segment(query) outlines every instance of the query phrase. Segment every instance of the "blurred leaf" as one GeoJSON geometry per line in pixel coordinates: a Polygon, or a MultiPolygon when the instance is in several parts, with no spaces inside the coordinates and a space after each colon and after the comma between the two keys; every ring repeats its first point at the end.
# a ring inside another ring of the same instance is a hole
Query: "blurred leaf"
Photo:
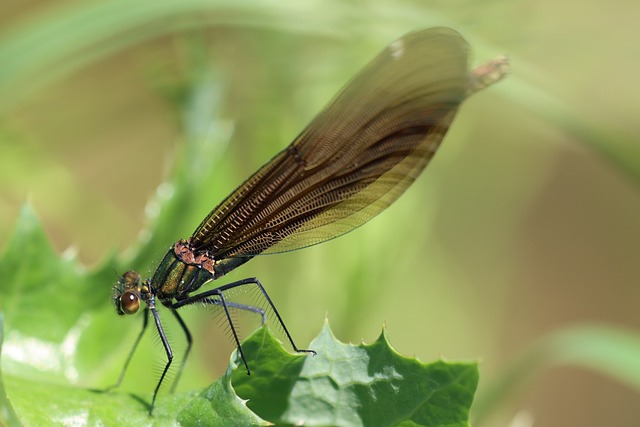
{"type": "Polygon", "coordinates": [[[563,96],[560,91],[554,92],[552,82],[548,82],[546,87],[536,85],[522,75],[518,76],[518,66],[526,67],[513,58],[514,76],[510,77],[505,85],[501,85],[494,90],[502,91],[505,97],[510,98],[513,103],[541,118],[546,123],[550,124],[572,136],[582,143],[596,151],[615,164],[616,169],[628,174],[640,185],[640,145],[636,143],[636,135],[620,126],[615,126],[602,119],[597,119],[599,113],[589,105],[578,104],[563,96]]]}
{"type": "Polygon", "coordinates": [[[147,206],[148,220],[147,229],[141,234],[142,238],[135,247],[129,251],[124,263],[142,268],[153,269],[152,263],[157,260],[158,250],[166,249],[168,242],[173,242],[182,237],[175,224],[188,224],[189,230],[199,218],[192,221],[188,220],[203,209],[211,209],[211,201],[201,195],[210,193],[212,178],[217,171],[216,165],[231,136],[231,125],[218,118],[224,94],[224,79],[220,77],[206,56],[206,48],[195,34],[187,42],[190,52],[189,74],[179,87],[172,88],[174,93],[179,93],[176,106],[181,115],[184,143],[175,156],[175,162],[170,181],[161,184],[147,206]]]}
{"type": "MultiPolygon", "coordinates": [[[[0,370],[0,425],[7,426],[17,426],[21,425],[18,420],[16,416],[10,401],[8,399],[5,391],[4,382],[0,370]]],[[[0,311],[0,357],[2,353],[3,330],[4,324],[2,313],[0,311]]]]}
{"type": "Polygon", "coordinates": [[[4,111],[21,98],[80,68],[134,44],[162,35],[219,24],[227,24],[294,29],[299,32],[313,32],[317,34],[334,34],[339,31],[339,26],[329,24],[331,15],[320,16],[305,12],[316,7],[315,3],[300,3],[298,7],[282,8],[278,2],[265,0],[240,3],[231,1],[185,0],[177,2],[169,0],[129,2],[125,0],[109,0],[111,1],[74,3],[51,9],[5,31],[0,42],[0,63],[4,64],[0,72],[0,90],[5,94],[0,101],[0,111],[4,111]],[[307,17],[301,22],[302,15],[307,17]]]}
{"type": "Polygon", "coordinates": [[[167,425],[248,426],[266,425],[262,421],[246,408],[245,403],[235,395],[230,385],[230,371],[202,392],[190,392],[178,395],[165,395],[158,399],[153,417],[148,414],[149,407],[148,400],[134,395],[81,388],[38,381],[11,375],[6,380],[12,390],[10,397],[24,425],[116,425],[120,426],[167,425]]]}
{"type": "Polygon", "coordinates": [[[548,348],[554,363],[570,364],[601,372],[614,378],[640,391],[640,343],[640,335],[637,331],[627,330],[616,326],[594,325],[584,325],[558,331],[547,338],[542,344],[548,348]]]}
{"type": "Polygon", "coordinates": [[[442,361],[426,364],[400,355],[391,348],[384,331],[373,344],[350,345],[337,341],[326,324],[321,333],[311,344],[311,348],[317,352],[316,356],[292,357],[279,346],[274,344],[274,337],[263,327],[242,345],[249,355],[252,375],[248,376],[238,369],[234,374],[233,383],[238,395],[249,400],[248,406],[263,418],[278,425],[333,426],[467,426],[470,408],[478,381],[478,371],[475,363],[450,363],[442,361]]]}
{"type": "Polygon", "coordinates": [[[212,420],[221,420],[217,425],[259,425],[259,421],[234,394],[230,386],[228,373],[205,391],[211,404],[203,408],[194,392],[176,396],[160,396],[155,420],[149,421],[147,400],[133,395],[118,393],[108,393],[71,385],[80,381],[89,386],[104,375],[100,370],[109,354],[125,336],[115,333],[112,326],[115,315],[111,306],[108,315],[104,312],[109,300],[109,287],[103,285],[112,281],[102,276],[105,269],[98,269],[96,273],[88,274],[79,269],[74,259],[59,259],[49,244],[35,215],[29,206],[25,204],[8,247],[0,260],[0,272],[4,278],[1,285],[2,302],[6,315],[5,331],[7,337],[2,348],[2,371],[7,395],[20,420],[26,425],[73,424],[131,425],[154,424],[176,424],[177,416],[185,420],[182,424],[193,425],[198,418],[206,415],[209,425],[216,425],[212,420]]]}
{"type": "MultiPolygon", "coordinates": [[[[21,210],[17,225],[5,251],[0,260],[0,273],[4,279],[0,282],[1,308],[4,314],[5,326],[2,365],[3,372],[11,374],[19,371],[24,376],[41,381],[45,380],[61,383],[78,380],[81,373],[80,366],[97,364],[99,354],[76,354],[76,347],[85,344],[84,340],[86,331],[107,326],[97,321],[96,314],[105,309],[105,301],[109,300],[110,288],[103,284],[114,282],[110,268],[99,268],[89,274],[79,268],[72,255],[59,257],[49,243],[36,216],[27,203],[21,210]]],[[[101,340],[107,345],[114,342],[105,335],[101,340]]]]}
{"type": "MultiPolygon", "coordinates": [[[[124,0],[111,0],[101,2],[73,3],[49,9],[25,22],[20,22],[3,32],[0,42],[0,91],[4,94],[0,101],[0,113],[9,110],[21,100],[52,82],[118,51],[160,36],[223,24],[239,26],[266,28],[340,37],[358,32],[372,34],[371,27],[353,22],[346,26],[343,21],[364,19],[355,5],[336,3],[329,7],[323,2],[289,3],[287,7],[270,0],[257,0],[241,3],[226,0],[140,1],[133,4],[124,0]]],[[[553,91],[552,87],[536,87],[524,78],[513,78],[511,87],[505,92],[517,103],[559,127],[566,130],[616,163],[620,168],[640,182],[640,164],[637,160],[638,148],[632,135],[622,129],[602,128],[585,106],[577,106],[553,91]]],[[[381,2],[371,13],[383,16],[397,15],[405,29],[451,21],[452,17],[432,16],[429,21],[409,4],[392,8],[381,2]]],[[[476,35],[471,41],[484,52],[498,52],[499,48],[489,45],[476,35]]],[[[514,58],[514,73],[518,75],[518,60],[514,58]]]]}
{"type": "Polygon", "coordinates": [[[635,331],[627,331],[618,327],[601,325],[587,325],[568,328],[555,332],[544,337],[530,348],[515,362],[483,393],[479,395],[473,418],[479,423],[493,411],[500,407],[506,398],[522,388],[535,373],[561,365],[579,366],[608,376],[640,391],[640,335],[635,331]]]}

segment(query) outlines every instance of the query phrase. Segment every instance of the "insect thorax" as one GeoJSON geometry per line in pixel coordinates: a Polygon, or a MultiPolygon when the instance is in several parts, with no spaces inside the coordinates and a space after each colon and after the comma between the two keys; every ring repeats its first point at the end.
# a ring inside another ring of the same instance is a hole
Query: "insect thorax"
{"type": "Polygon", "coordinates": [[[169,250],[158,266],[151,281],[157,297],[161,300],[172,299],[180,299],[185,297],[190,293],[196,290],[209,281],[215,278],[214,266],[215,262],[213,258],[206,253],[199,253],[194,251],[190,245],[188,240],[178,240],[169,250]]]}

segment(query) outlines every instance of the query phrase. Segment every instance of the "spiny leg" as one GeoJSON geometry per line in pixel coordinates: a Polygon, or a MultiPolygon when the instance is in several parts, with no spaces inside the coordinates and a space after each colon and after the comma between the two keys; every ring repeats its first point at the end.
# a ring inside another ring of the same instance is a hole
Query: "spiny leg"
{"type": "Polygon", "coordinates": [[[252,284],[258,287],[261,292],[276,316],[277,319],[280,325],[283,329],[295,352],[300,352],[309,353],[314,355],[317,354],[314,350],[306,349],[299,349],[295,343],[275,305],[258,279],[254,277],[241,280],[217,288],[223,291],[237,287],[252,284]]]}
{"type": "Polygon", "coordinates": [[[223,307],[233,335],[238,351],[245,366],[248,375],[251,375],[250,370],[239,340],[236,330],[231,317],[227,303],[222,293],[223,292],[218,292],[218,296],[223,307]]]}
{"type": "MultiPolygon", "coordinates": [[[[189,355],[192,345],[192,336],[186,324],[173,305],[170,309],[171,311],[178,321],[185,334],[187,341],[187,348],[185,352],[175,379],[171,389],[171,393],[174,393],[189,355]]],[[[263,326],[266,321],[266,314],[264,310],[258,307],[227,301],[225,300],[227,307],[248,311],[260,315],[262,324],[263,326]]],[[[210,298],[205,298],[197,302],[219,306],[223,306],[223,302],[221,300],[210,298]]],[[[233,324],[230,325],[233,329],[233,324]]]]}
{"type": "Polygon", "coordinates": [[[170,346],[162,326],[159,315],[154,305],[151,303],[149,307],[154,317],[155,323],[160,337],[164,346],[167,357],[167,362],[156,387],[152,399],[151,406],[149,410],[149,414],[152,415],[153,410],[158,392],[163,381],[168,371],[173,359],[173,354],[170,346]]]}
{"type": "MultiPolygon", "coordinates": [[[[192,336],[186,324],[175,308],[171,307],[171,311],[176,318],[185,334],[187,341],[187,347],[184,353],[184,356],[181,362],[170,392],[174,393],[191,350],[193,341],[192,336]]],[[[266,318],[266,313],[261,308],[227,301],[226,303],[228,307],[249,311],[261,315],[262,323],[264,325],[266,318]]],[[[221,306],[223,302],[210,298],[202,300],[203,303],[221,306]]]]}
{"type": "MultiPolygon", "coordinates": [[[[297,352],[316,354],[315,350],[299,349],[296,345],[284,322],[274,304],[264,288],[257,278],[248,278],[221,286],[217,288],[186,298],[174,304],[173,308],[177,308],[205,300],[212,296],[219,296],[221,301],[217,302],[213,300],[215,304],[219,304],[224,306],[226,312],[228,313],[228,307],[232,307],[231,302],[226,302],[222,295],[223,292],[240,286],[253,285],[257,286],[273,311],[280,325],[283,329],[294,350],[297,352]]],[[[232,324],[232,330],[235,336],[235,330],[232,324]]]]}
{"type": "Polygon", "coordinates": [[[184,321],[175,309],[171,307],[171,311],[179,323],[181,327],[185,334],[187,341],[187,347],[184,353],[184,356],[181,362],[177,373],[170,391],[170,393],[174,393],[189,354],[192,346],[192,336],[184,321]]]}
{"type": "MultiPolygon", "coordinates": [[[[229,301],[225,301],[228,307],[237,309],[251,312],[257,314],[261,316],[261,324],[263,327],[266,322],[266,312],[262,308],[250,305],[242,304],[229,301]]],[[[211,298],[205,298],[201,300],[202,303],[207,304],[221,306],[222,302],[218,300],[211,298]]]]}
{"type": "Polygon", "coordinates": [[[148,324],[148,308],[145,308],[143,314],[143,325],[141,330],[137,337],[131,350],[126,360],[122,370],[118,379],[116,383],[106,388],[105,391],[111,390],[120,386],[125,374],[128,367],[145,331],[148,324]]]}
{"type": "MultiPolygon", "coordinates": [[[[251,312],[257,314],[261,315],[261,326],[264,326],[266,322],[266,312],[262,308],[244,304],[242,304],[224,300],[224,301],[211,298],[205,298],[200,301],[206,304],[210,304],[220,306],[224,306],[228,307],[251,312]]],[[[241,347],[233,324],[229,315],[227,315],[229,322],[231,328],[232,328],[237,347],[247,370],[248,375],[251,375],[241,347]]]]}
{"type": "Polygon", "coordinates": [[[245,366],[248,375],[250,375],[250,370],[242,349],[239,338],[230,314],[229,307],[238,308],[245,305],[231,302],[227,302],[219,288],[216,288],[184,299],[177,302],[172,305],[172,309],[177,309],[186,305],[189,305],[197,303],[211,303],[222,306],[223,308],[233,336],[236,345],[241,358],[245,366]],[[217,296],[219,300],[208,298],[212,296],[217,296]]]}

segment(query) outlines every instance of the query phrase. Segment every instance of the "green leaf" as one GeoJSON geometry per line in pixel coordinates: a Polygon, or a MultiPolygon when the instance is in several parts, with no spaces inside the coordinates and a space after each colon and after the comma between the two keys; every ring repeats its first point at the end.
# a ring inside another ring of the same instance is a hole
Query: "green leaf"
{"type": "MultiPolygon", "coordinates": [[[[79,268],[72,256],[59,257],[50,245],[38,220],[28,204],[21,211],[18,223],[0,262],[0,274],[4,278],[0,283],[2,298],[0,309],[4,312],[5,328],[2,364],[3,372],[11,374],[17,372],[28,378],[63,383],[77,380],[80,373],[79,368],[86,362],[93,362],[97,359],[83,359],[88,353],[79,356],[75,349],[83,344],[82,339],[86,331],[100,326],[94,323],[97,314],[106,308],[104,301],[109,298],[110,288],[105,286],[92,287],[96,282],[108,283],[113,282],[112,273],[107,269],[101,268],[90,274],[79,268]]],[[[103,341],[114,343],[105,335],[103,341]]]]}
{"type": "Polygon", "coordinates": [[[478,380],[476,363],[453,363],[442,361],[426,364],[400,355],[392,349],[384,332],[373,344],[352,345],[338,342],[327,325],[310,346],[318,355],[292,357],[274,342],[274,338],[267,329],[260,329],[242,345],[249,359],[252,374],[248,376],[240,370],[234,371],[233,382],[239,396],[249,400],[248,406],[261,417],[277,425],[338,426],[467,426],[470,408],[478,380]]]}
{"type": "MultiPolygon", "coordinates": [[[[7,397],[2,377],[0,374],[0,425],[13,426],[18,426],[22,424],[20,424],[11,404],[7,397]]],[[[0,311],[0,356],[2,350],[3,332],[3,328],[4,322],[3,317],[0,311]]]]}
{"type": "Polygon", "coordinates": [[[6,377],[5,381],[11,390],[10,398],[24,425],[99,425],[138,426],[142,425],[223,426],[254,426],[265,425],[263,421],[249,411],[242,400],[237,397],[230,385],[230,371],[199,394],[195,391],[178,395],[165,395],[158,399],[153,417],[149,417],[148,395],[144,398],[119,392],[107,392],[64,385],[59,385],[12,376],[6,377]]]}
{"type": "MultiPolygon", "coordinates": [[[[29,206],[25,204],[14,233],[0,261],[2,305],[5,320],[1,364],[6,397],[2,422],[29,425],[67,424],[138,425],[265,425],[263,419],[279,424],[295,424],[304,419],[305,425],[361,426],[365,425],[466,426],[478,378],[477,366],[472,363],[446,363],[441,361],[426,365],[399,355],[390,347],[384,333],[373,344],[356,346],[339,343],[326,326],[312,345],[318,356],[292,355],[286,352],[266,328],[261,328],[246,340],[243,347],[252,371],[251,377],[238,368],[235,355],[225,375],[203,390],[174,395],[160,393],[152,419],[148,415],[152,387],[145,388],[143,395],[120,390],[105,392],[98,387],[116,379],[136,328],[120,329],[113,320],[116,316],[111,306],[108,283],[113,281],[111,268],[99,268],[92,273],[80,269],[72,257],[59,258],[49,243],[37,218],[29,206]],[[238,398],[231,384],[231,378],[240,392],[238,398]],[[129,344],[121,351],[120,341],[129,344]],[[243,399],[250,399],[248,409],[243,399]]],[[[150,363],[145,361],[143,375],[150,376],[150,363]]],[[[127,376],[138,374],[132,366],[127,376]]]]}
{"type": "MultiPolygon", "coordinates": [[[[1,364],[6,397],[12,408],[6,402],[2,422],[12,422],[11,409],[15,411],[15,417],[25,425],[73,424],[134,425],[152,424],[167,425],[198,425],[198,420],[207,419],[207,425],[233,425],[259,425],[263,422],[249,411],[235,394],[230,386],[228,373],[202,393],[209,405],[197,405],[202,399],[196,391],[173,396],[163,394],[159,399],[154,419],[148,416],[151,386],[143,397],[123,392],[103,392],[95,387],[113,381],[127,354],[119,350],[119,342],[128,340],[129,333],[123,333],[113,321],[116,317],[110,302],[110,287],[104,284],[112,283],[114,278],[110,266],[88,273],[78,267],[73,257],[59,258],[49,243],[37,218],[29,206],[25,204],[13,235],[0,261],[2,308],[5,318],[1,364]],[[114,352],[120,357],[108,357],[114,352]]],[[[150,369],[145,375],[153,377],[150,369]]]]}

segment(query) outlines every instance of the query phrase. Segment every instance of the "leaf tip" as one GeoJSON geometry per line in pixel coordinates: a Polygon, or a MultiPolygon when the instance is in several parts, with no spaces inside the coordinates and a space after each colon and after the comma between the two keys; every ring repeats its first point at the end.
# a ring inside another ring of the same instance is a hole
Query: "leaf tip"
{"type": "Polygon", "coordinates": [[[20,209],[16,223],[15,230],[33,231],[35,229],[40,226],[41,222],[37,214],[29,197],[26,198],[20,209]]]}
{"type": "Polygon", "coordinates": [[[323,327],[319,335],[320,336],[325,334],[334,339],[335,339],[335,336],[330,326],[328,316],[325,316],[323,327]]]}

